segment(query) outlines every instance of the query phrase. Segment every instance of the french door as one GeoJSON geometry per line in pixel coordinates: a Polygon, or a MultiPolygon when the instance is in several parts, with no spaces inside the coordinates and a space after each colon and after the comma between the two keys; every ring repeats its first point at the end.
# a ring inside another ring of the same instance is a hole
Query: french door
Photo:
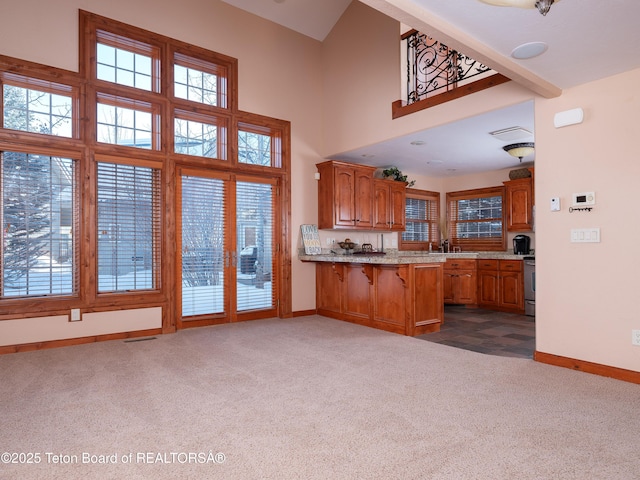
{"type": "Polygon", "coordinates": [[[180,171],[177,193],[180,217],[178,221],[177,236],[180,269],[178,283],[180,292],[177,304],[179,328],[278,316],[277,270],[278,252],[276,240],[279,236],[277,216],[278,180],[232,174],[209,172],[185,168],[180,171]]]}

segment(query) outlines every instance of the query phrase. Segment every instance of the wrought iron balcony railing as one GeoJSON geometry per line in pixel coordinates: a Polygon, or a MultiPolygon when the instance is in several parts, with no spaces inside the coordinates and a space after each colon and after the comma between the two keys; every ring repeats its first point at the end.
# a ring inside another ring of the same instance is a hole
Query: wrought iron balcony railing
{"type": "Polygon", "coordinates": [[[411,30],[401,37],[406,46],[406,75],[407,79],[406,88],[406,104],[411,104],[437,94],[457,88],[465,84],[496,73],[488,67],[469,57],[416,30],[411,30]]]}

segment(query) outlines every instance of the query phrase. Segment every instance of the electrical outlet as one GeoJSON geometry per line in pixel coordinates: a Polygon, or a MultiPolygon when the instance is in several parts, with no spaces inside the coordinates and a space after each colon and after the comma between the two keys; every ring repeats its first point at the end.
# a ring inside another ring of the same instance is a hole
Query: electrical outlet
{"type": "Polygon", "coordinates": [[[71,312],[71,316],[70,321],[80,321],[81,319],[80,309],[76,309],[71,309],[70,314],[71,312]]]}
{"type": "Polygon", "coordinates": [[[640,330],[632,330],[632,344],[635,345],[640,346],[640,330]]]}

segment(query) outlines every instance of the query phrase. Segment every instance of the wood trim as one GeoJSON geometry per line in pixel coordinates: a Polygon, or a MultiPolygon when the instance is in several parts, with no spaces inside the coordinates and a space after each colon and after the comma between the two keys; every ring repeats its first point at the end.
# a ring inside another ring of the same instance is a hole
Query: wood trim
{"type": "Polygon", "coordinates": [[[318,314],[316,309],[312,309],[310,310],[305,310],[292,312],[289,317],[282,317],[285,318],[293,318],[307,316],[314,315],[318,314]]]}
{"type": "Polygon", "coordinates": [[[117,333],[100,335],[85,337],[40,342],[25,344],[6,346],[0,346],[0,355],[41,350],[45,349],[56,348],[99,342],[104,341],[143,337],[148,336],[158,335],[162,333],[162,329],[153,329],[130,332],[117,333]]]}
{"type": "Polygon", "coordinates": [[[562,367],[611,378],[631,383],[640,384],[640,372],[604,365],[542,352],[536,350],[534,353],[534,360],[541,363],[562,367]]]}
{"type": "Polygon", "coordinates": [[[497,73],[493,75],[453,89],[413,103],[409,105],[402,105],[402,100],[398,100],[392,103],[392,119],[394,119],[445,103],[510,81],[510,79],[501,74],[497,73]]]}

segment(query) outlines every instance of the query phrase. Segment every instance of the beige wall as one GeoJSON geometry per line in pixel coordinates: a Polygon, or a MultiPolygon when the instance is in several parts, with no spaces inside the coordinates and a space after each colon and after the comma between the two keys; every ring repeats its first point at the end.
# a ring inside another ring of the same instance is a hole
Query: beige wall
{"type": "Polygon", "coordinates": [[[540,351],[633,370],[640,371],[640,347],[631,345],[631,330],[640,328],[640,316],[637,311],[640,281],[636,270],[640,264],[640,250],[633,244],[640,234],[638,206],[634,198],[640,183],[640,163],[635,152],[640,134],[638,86],[640,82],[640,69],[565,91],[561,97],[552,100],[538,99],[535,106],[536,133],[537,265],[537,347],[540,351]],[[582,124],[556,129],[552,126],[554,113],[577,107],[584,108],[585,118],[582,124]],[[568,213],[572,193],[595,191],[597,204],[592,212],[568,213]],[[601,243],[570,243],[570,228],[600,227],[601,243]],[[560,196],[562,207],[561,212],[549,212],[549,198],[560,196]]]}

